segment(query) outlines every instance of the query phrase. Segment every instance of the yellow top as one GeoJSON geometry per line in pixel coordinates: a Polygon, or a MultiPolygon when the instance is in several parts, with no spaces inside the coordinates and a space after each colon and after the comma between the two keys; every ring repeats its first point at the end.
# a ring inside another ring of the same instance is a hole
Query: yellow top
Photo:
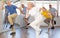
{"type": "Polygon", "coordinates": [[[52,18],[52,15],[47,11],[42,11],[41,14],[46,18],[52,18]]]}

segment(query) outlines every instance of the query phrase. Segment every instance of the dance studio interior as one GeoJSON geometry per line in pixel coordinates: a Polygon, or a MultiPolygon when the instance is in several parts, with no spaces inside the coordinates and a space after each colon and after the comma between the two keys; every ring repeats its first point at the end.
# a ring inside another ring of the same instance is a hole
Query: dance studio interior
{"type": "Polygon", "coordinates": [[[60,0],[0,0],[0,38],[60,38],[60,0]]]}

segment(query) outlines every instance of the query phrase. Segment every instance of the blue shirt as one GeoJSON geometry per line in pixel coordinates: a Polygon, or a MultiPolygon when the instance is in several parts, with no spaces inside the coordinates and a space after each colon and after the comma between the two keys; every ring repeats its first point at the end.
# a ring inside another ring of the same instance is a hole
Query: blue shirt
{"type": "Polygon", "coordinates": [[[14,5],[10,5],[12,6],[5,6],[6,10],[7,8],[7,13],[8,13],[12,14],[17,13],[16,8],[18,8],[14,5]]]}

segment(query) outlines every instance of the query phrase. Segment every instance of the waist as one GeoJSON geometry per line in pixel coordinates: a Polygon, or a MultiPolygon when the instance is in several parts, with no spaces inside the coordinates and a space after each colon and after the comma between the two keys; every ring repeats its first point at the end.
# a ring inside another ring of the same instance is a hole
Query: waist
{"type": "Polygon", "coordinates": [[[38,15],[40,16],[35,17],[35,19],[40,19],[38,18],[43,19],[47,19],[42,15],[38,15]]]}
{"type": "Polygon", "coordinates": [[[15,12],[9,14],[16,14],[14,13],[18,14],[15,12]]]}
{"type": "Polygon", "coordinates": [[[18,13],[8,13],[8,15],[16,14],[18,13]]]}

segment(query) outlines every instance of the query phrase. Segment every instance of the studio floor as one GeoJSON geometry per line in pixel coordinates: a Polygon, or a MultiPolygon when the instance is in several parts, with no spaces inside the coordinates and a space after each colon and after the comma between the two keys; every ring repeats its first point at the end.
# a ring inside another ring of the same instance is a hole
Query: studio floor
{"type": "MultiPolygon", "coordinates": [[[[14,35],[10,35],[11,31],[8,31],[0,34],[0,38],[35,38],[35,34],[36,36],[35,31],[33,28],[29,27],[29,29],[22,28],[18,28],[14,31],[16,31],[16,34],[14,35]]],[[[42,31],[40,35],[40,38],[60,38],[60,27],[56,27],[54,30],[50,29],[49,34],[48,36],[48,28],[46,27],[41,27],[42,31]]]]}

